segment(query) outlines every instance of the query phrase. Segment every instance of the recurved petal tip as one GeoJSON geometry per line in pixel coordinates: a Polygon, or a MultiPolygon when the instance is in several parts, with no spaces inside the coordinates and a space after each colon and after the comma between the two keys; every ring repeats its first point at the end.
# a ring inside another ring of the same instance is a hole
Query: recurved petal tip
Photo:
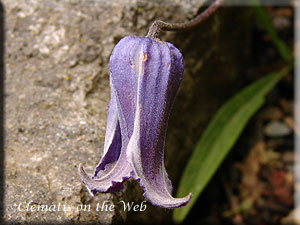
{"type": "Polygon", "coordinates": [[[192,193],[190,193],[186,196],[182,198],[174,198],[171,196],[165,196],[154,194],[153,192],[151,193],[144,192],[143,196],[144,196],[146,200],[152,203],[152,205],[170,209],[174,208],[178,208],[182,206],[184,206],[189,202],[192,197],[192,193]]]}
{"type": "Polygon", "coordinates": [[[98,192],[106,193],[107,192],[115,192],[120,191],[123,187],[123,182],[128,179],[130,178],[129,171],[130,168],[126,167],[127,166],[124,161],[123,164],[125,167],[120,168],[116,167],[117,169],[118,170],[112,172],[110,171],[107,173],[104,172],[100,178],[92,178],[87,175],[83,168],[81,164],[79,166],[78,171],[81,179],[83,183],[87,188],[91,195],[93,196],[98,192]]]}
{"type": "Polygon", "coordinates": [[[174,198],[174,204],[168,208],[178,208],[182,206],[184,206],[189,202],[192,197],[192,193],[189,193],[188,195],[182,198],[174,198]]]}
{"type": "Polygon", "coordinates": [[[184,206],[185,205],[189,202],[192,197],[192,193],[191,192],[185,197],[181,199],[184,199],[183,203],[179,206],[178,207],[184,206]]]}
{"type": "Polygon", "coordinates": [[[88,184],[93,182],[93,181],[86,173],[81,163],[80,163],[78,168],[78,172],[81,180],[86,187],[91,196],[94,196],[94,194],[92,190],[90,189],[88,184]]]}

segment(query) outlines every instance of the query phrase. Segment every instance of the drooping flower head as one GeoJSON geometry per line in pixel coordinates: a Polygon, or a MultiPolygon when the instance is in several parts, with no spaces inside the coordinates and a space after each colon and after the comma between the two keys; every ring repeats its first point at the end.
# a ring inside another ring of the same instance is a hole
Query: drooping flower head
{"type": "Polygon", "coordinates": [[[95,171],[94,175],[91,179],[80,166],[79,170],[82,181],[91,193],[102,192],[113,192],[118,191],[123,187],[122,183],[131,177],[138,180],[144,192],[145,198],[154,205],[166,208],[173,208],[185,205],[191,199],[191,193],[183,198],[172,198],[172,186],[164,166],[164,143],[168,119],[173,102],[183,76],[183,58],[179,50],[169,43],[146,37],[125,36],[115,47],[110,58],[110,79],[111,97],[108,108],[107,123],[103,156],[95,171]]]}

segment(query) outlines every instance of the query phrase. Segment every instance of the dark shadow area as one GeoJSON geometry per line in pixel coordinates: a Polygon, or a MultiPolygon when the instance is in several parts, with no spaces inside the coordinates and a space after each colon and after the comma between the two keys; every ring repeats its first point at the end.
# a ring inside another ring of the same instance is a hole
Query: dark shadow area
{"type": "Polygon", "coordinates": [[[1,104],[0,111],[0,165],[1,169],[0,176],[1,188],[0,193],[1,191],[0,198],[0,212],[1,220],[2,220],[4,213],[4,82],[5,72],[4,55],[5,51],[4,46],[5,39],[4,28],[4,18],[5,14],[3,5],[0,1],[0,93],[0,106],[1,104]]]}

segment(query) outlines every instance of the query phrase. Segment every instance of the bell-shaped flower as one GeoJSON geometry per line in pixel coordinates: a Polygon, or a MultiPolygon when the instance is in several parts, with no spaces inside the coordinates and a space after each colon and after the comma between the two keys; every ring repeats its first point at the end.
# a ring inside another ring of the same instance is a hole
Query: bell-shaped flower
{"type": "Polygon", "coordinates": [[[138,181],[144,192],[144,197],[154,205],[166,208],[175,208],[187,204],[191,197],[191,193],[183,198],[172,198],[172,186],[164,166],[164,144],[168,119],[173,102],[183,76],[183,58],[179,50],[169,43],[144,37],[126,36],[115,46],[110,58],[110,76],[111,98],[108,108],[107,123],[103,156],[95,171],[94,175],[91,179],[80,165],[79,170],[82,181],[92,195],[98,192],[113,192],[118,191],[123,187],[122,183],[131,177],[138,181]]]}

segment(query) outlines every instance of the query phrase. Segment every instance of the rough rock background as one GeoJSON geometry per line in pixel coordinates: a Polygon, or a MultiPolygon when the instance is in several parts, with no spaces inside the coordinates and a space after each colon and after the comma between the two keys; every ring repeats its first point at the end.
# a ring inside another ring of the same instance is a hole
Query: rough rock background
{"type": "MultiPolygon", "coordinates": [[[[97,222],[105,224],[129,222],[154,223],[168,222],[171,218],[171,211],[152,206],[148,203],[146,212],[124,212],[118,202],[122,200],[139,203],[143,201],[141,191],[136,182],[127,182],[123,191],[115,194],[98,194],[95,198],[91,198],[83,187],[77,174],[78,163],[82,163],[90,174],[101,157],[105,130],[107,104],[109,100],[108,61],[111,51],[120,38],[126,35],[145,35],[152,21],[156,19],[178,22],[193,18],[197,13],[203,1],[136,1],[72,0],[58,1],[26,0],[4,0],[5,20],[5,157],[5,205],[4,219],[10,222],[97,222]],[[59,203],[71,206],[71,211],[45,212],[21,212],[17,210],[18,203],[30,202],[30,205],[58,205],[59,203]],[[116,209],[111,212],[95,212],[95,205],[106,200],[116,205],[116,209]],[[79,204],[89,204],[93,207],[90,212],[80,212],[75,209],[79,204]]],[[[221,10],[194,30],[182,33],[162,33],[161,39],[171,42],[181,50],[184,56],[185,64],[184,78],[171,115],[166,142],[166,165],[169,176],[176,188],[184,166],[198,137],[210,118],[216,110],[245,80],[242,73],[243,63],[248,53],[244,48],[249,46],[250,16],[247,8],[222,8],[221,10]]]]}

